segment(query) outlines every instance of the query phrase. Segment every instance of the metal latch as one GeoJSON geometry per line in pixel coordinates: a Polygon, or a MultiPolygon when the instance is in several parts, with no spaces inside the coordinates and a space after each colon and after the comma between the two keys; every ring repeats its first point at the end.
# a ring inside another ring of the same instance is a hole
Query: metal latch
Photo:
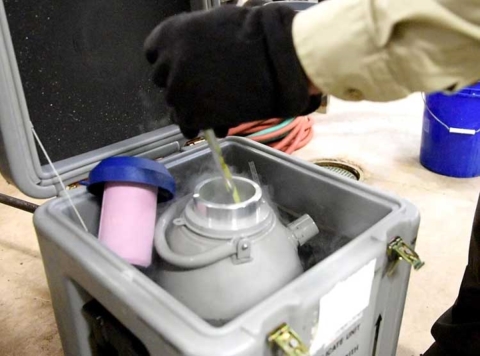
{"type": "Polygon", "coordinates": [[[389,276],[393,274],[400,260],[403,260],[411,265],[415,270],[419,270],[425,264],[420,258],[418,254],[399,237],[397,237],[387,246],[387,254],[390,260],[390,265],[387,272],[389,276]]]}
{"type": "Polygon", "coordinates": [[[269,344],[273,347],[275,347],[282,351],[285,355],[290,356],[310,356],[309,351],[306,345],[302,341],[297,333],[290,328],[287,324],[283,324],[269,335],[268,340],[269,344]]]}

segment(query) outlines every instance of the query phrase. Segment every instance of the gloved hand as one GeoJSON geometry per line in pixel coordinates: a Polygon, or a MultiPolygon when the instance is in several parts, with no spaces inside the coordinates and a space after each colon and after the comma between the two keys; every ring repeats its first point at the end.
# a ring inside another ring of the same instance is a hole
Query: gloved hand
{"type": "Polygon", "coordinates": [[[218,136],[225,137],[229,128],[244,122],[270,118],[285,118],[312,112],[320,105],[320,96],[310,96],[308,90],[309,82],[296,55],[291,34],[291,29],[295,11],[283,5],[270,5],[252,8],[245,8],[227,5],[212,10],[196,12],[174,16],[166,20],[154,29],[145,41],[145,51],[148,61],[154,66],[153,77],[155,84],[166,89],[166,101],[173,109],[173,119],[180,127],[187,139],[197,136],[200,129],[214,128],[218,136]]]}

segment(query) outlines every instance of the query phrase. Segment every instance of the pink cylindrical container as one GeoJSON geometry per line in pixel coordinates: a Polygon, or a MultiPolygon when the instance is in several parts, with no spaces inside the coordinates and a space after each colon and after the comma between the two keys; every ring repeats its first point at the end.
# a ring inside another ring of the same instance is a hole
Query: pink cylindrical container
{"type": "Polygon", "coordinates": [[[155,225],[158,189],[157,187],[136,183],[115,182],[105,183],[98,237],[100,241],[111,250],[130,263],[136,265],[146,267],[151,264],[153,241],[155,225]]]}
{"type": "Polygon", "coordinates": [[[102,197],[102,203],[98,237],[99,241],[117,255],[133,265],[148,267],[152,260],[153,243],[156,220],[157,205],[159,201],[165,201],[172,198],[175,190],[175,183],[173,178],[163,165],[155,161],[141,158],[127,157],[113,157],[103,161],[90,173],[88,190],[92,193],[102,197]]]}

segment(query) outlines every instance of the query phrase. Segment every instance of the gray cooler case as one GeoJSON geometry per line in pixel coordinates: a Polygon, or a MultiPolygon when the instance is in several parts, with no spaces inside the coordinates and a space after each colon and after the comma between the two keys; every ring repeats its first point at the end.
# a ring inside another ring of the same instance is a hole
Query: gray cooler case
{"type": "MultiPolygon", "coordinates": [[[[181,195],[189,194],[189,182],[212,165],[210,153],[205,144],[188,146],[176,127],[170,124],[162,93],[148,81],[148,67],[141,54],[142,39],[161,19],[172,14],[213,5],[205,2],[165,1],[101,1],[71,2],[35,1],[28,6],[5,0],[0,4],[0,168],[4,177],[32,197],[53,198],[37,210],[34,220],[63,347],[66,355],[269,355],[273,354],[339,356],[395,355],[410,270],[410,264],[397,262],[402,259],[418,264],[418,258],[408,246],[414,246],[419,224],[418,210],[408,202],[246,139],[229,137],[221,142],[226,158],[235,172],[248,175],[252,161],[263,184],[286,221],[297,214],[310,214],[321,232],[298,251],[306,271],[263,301],[224,325],[211,325],[171,296],[150,278],[159,259],[155,253],[152,268],[140,270],[120,259],[97,241],[101,202],[80,186],[69,192],[90,233],[83,230],[51,169],[35,143],[32,132],[33,126],[43,142],[63,180],[72,186],[88,177],[88,172],[103,159],[115,155],[130,155],[162,160],[175,178],[181,195]]],[[[159,204],[159,215],[167,206],[159,204]]]]}

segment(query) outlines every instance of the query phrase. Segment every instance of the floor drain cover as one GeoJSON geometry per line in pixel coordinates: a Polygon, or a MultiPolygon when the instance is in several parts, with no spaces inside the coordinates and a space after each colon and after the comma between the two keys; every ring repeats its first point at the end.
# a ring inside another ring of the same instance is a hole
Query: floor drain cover
{"type": "Polygon", "coordinates": [[[351,179],[357,180],[357,181],[361,179],[361,173],[360,169],[348,163],[332,160],[317,160],[313,162],[319,166],[327,169],[335,173],[351,179]]]}

